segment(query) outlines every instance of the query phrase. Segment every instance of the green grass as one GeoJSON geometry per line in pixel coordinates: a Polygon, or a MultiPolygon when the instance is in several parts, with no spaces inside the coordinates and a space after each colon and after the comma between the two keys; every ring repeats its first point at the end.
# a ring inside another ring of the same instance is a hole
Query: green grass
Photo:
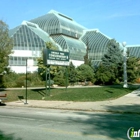
{"type": "MultiPolygon", "coordinates": [[[[137,86],[133,86],[129,87],[131,88],[125,89],[121,87],[117,87],[109,86],[107,87],[98,87],[80,88],[68,88],[67,91],[64,87],[64,89],[51,89],[50,92],[51,93],[49,97],[49,95],[46,95],[46,90],[44,89],[42,89],[28,90],[28,99],[35,100],[42,100],[42,96],[43,98],[45,95],[45,100],[49,100],[66,101],[99,101],[115,99],[133,91],[134,90],[135,90],[139,87],[137,86]]],[[[11,91],[6,91],[8,96],[8,101],[13,101],[18,100],[18,96],[21,95],[23,95],[25,98],[25,90],[9,90],[11,91]]]]}

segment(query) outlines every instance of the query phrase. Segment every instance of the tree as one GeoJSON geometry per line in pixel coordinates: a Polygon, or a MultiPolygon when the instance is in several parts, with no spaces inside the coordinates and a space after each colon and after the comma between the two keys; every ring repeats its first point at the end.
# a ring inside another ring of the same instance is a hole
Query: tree
{"type": "Polygon", "coordinates": [[[127,73],[128,77],[127,75],[128,79],[128,82],[133,82],[131,83],[135,82],[136,79],[139,78],[140,74],[139,70],[140,68],[140,59],[135,57],[129,57],[127,60],[127,73]]]}
{"type": "Polygon", "coordinates": [[[8,25],[1,20],[0,21],[0,74],[1,74],[9,68],[7,68],[9,59],[9,54],[13,53],[12,52],[13,45],[13,41],[9,36],[9,32],[8,25]]]}
{"type": "Polygon", "coordinates": [[[65,84],[69,82],[67,81],[66,83],[66,68],[61,66],[57,66],[57,68],[58,68],[56,73],[55,74],[53,79],[55,84],[60,85],[58,86],[62,86],[67,85],[65,84]]]}
{"type": "MultiPolygon", "coordinates": [[[[38,72],[39,74],[42,78],[44,81],[46,78],[46,67],[43,63],[43,53],[42,55],[39,59],[38,57],[38,72]]],[[[57,67],[55,66],[50,66],[50,70],[51,78],[53,78],[53,77],[57,71],[57,67]]],[[[53,43],[49,42],[46,43],[46,48],[54,50],[57,50],[57,48],[53,43]]]]}
{"type": "MultiPolygon", "coordinates": [[[[61,66],[47,66],[48,69],[49,67],[50,71],[50,79],[53,79],[55,85],[56,84],[62,86],[64,86],[66,82],[65,77],[65,68],[61,66]]],[[[42,57],[38,58],[38,72],[40,76],[41,76],[44,81],[46,80],[46,66],[43,64],[43,54],[42,57]]],[[[46,43],[46,48],[53,50],[57,50],[57,48],[53,43],[49,42],[46,43]]],[[[47,79],[49,79],[49,72],[47,72],[47,79]]],[[[47,82],[48,84],[48,81],[47,82]]]]}
{"type": "Polygon", "coordinates": [[[111,79],[113,78],[114,80],[114,75],[111,74],[109,70],[108,72],[107,66],[106,68],[105,66],[101,64],[98,68],[96,72],[95,73],[95,78],[96,80],[95,84],[104,84],[102,85],[106,84],[110,84],[111,79]]]}
{"type": "Polygon", "coordinates": [[[118,43],[113,39],[111,40],[110,41],[107,46],[107,51],[103,57],[102,58],[102,63],[100,67],[98,69],[96,73],[96,75],[97,81],[95,82],[99,82],[99,81],[103,84],[107,84],[120,83],[122,81],[123,73],[123,54],[119,47],[119,43],[118,43]],[[106,71],[101,71],[104,69],[106,71]]]}
{"type": "Polygon", "coordinates": [[[83,64],[78,67],[77,68],[77,77],[79,81],[92,81],[94,77],[94,71],[93,70],[90,66],[86,64],[83,64]]]}
{"type": "Polygon", "coordinates": [[[77,74],[77,72],[75,67],[71,61],[70,64],[68,68],[69,80],[69,81],[73,86],[74,84],[77,80],[77,76],[76,78],[77,74]]]}
{"type": "Polygon", "coordinates": [[[89,55],[88,57],[89,53],[89,49],[90,50],[87,44],[86,53],[84,57],[84,64],[88,64],[87,65],[91,62],[89,62],[90,60],[89,59],[89,55]]]}

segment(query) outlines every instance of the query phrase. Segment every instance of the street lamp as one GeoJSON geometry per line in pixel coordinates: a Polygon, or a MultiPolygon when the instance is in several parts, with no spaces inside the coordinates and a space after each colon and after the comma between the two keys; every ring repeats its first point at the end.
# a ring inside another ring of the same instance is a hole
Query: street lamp
{"type": "Polygon", "coordinates": [[[25,105],[28,104],[27,101],[27,67],[29,67],[33,66],[33,59],[30,59],[26,58],[26,86],[25,99],[25,104],[24,102],[25,105]]]}
{"type": "Polygon", "coordinates": [[[26,86],[25,99],[25,103],[23,104],[28,104],[27,101],[27,67],[28,63],[27,65],[28,61],[27,63],[28,58],[26,58],[26,86]]]}
{"type": "Polygon", "coordinates": [[[124,60],[123,65],[124,67],[123,66],[124,76],[124,83],[123,87],[126,88],[128,88],[127,79],[127,53],[126,42],[123,42],[122,44],[124,48],[123,49],[123,58],[124,60]]]}

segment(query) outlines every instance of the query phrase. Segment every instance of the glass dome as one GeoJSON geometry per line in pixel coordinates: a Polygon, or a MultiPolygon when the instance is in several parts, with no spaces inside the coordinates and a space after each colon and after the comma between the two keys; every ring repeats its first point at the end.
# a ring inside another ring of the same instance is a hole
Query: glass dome
{"type": "Polygon", "coordinates": [[[129,54],[129,56],[131,56],[135,57],[140,58],[140,45],[130,45],[126,46],[126,47],[129,54]]]}
{"type": "Polygon", "coordinates": [[[57,35],[59,36],[54,36],[52,37],[54,40],[56,42],[61,46],[63,51],[69,51],[70,53],[70,59],[77,60],[84,60],[84,56],[86,52],[86,45],[81,41],[76,39],[61,35],[57,35]]]}
{"type": "Polygon", "coordinates": [[[99,64],[101,61],[101,59],[105,53],[107,49],[107,45],[111,39],[111,38],[108,37],[103,34],[97,30],[89,30],[84,32],[86,33],[80,38],[89,48],[89,59],[91,59],[94,64],[95,65],[99,64]]]}
{"type": "Polygon", "coordinates": [[[40,28],[41,28],[45,31],[51,35],[58,34],[62,34],[76,38],[79,38],[82,34],[84,29],[86,29],[86,28],[75,22],[72,18],[68,17],[63,14],[57,12],[53,10],[49,12],[49,13],[45,15],[32,20],[31,21],[31,22],[38,24],[40,28]]]}
{"type": "Polygon", "coordinates": [[[26,59],[28,58],[33,59],[35,64],[37,63],[37,61],[35,57],[39,57],[41,52],[46,46],[46,42],[47,42],[51,41],[48,34],[37,26],[38,25],[32,24],[34,23],[26,22],[24,21],[21,25],[11,30],[9,30],[9,34],[12,39],[13,37],[14,42],[13,51],[15,52],[17,51],[16,55],[10,55],[9,60],[9,65],[15,66],[20,65],[22,65],[21,66],[26,64],[26,59]],[[23,55],[24,53],[28,54],[28,57],[21,56],[21,51],[23,55]],[[28,53],[26,52],[23,51],[28,51],[28,53]],[[30,50],[30,54],[29,52],[30,50]]]}

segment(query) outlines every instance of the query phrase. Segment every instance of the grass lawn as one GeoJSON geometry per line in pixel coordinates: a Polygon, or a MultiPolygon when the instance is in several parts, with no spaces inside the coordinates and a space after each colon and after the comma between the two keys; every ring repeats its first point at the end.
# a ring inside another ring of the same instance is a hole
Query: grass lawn
{"type": "MultiPolygon", "coordinates": [[[[125,89],[121,87],[105,86],[107,87],[97,87],[79,88],[68,88],[67,91],[64,87],[64,89],[51,89],[50,91],[50,95],[46,94],[46,90],[44,89],[29,89],[27,93],[28,93],[28,99],[33,100],[42,100],[43,97],[45,97],[45,100],[50,100],[67,101],[100,101],[114,99],[120,97],[137,89],[139,87],[137,86],[131,86],[130,88],[126,89],[125,89]]],[[[21,89],[23,90],[10,90],[6,91],[8,97],[8,101],[13,101],[18,100],[18,96],[21,95],[25,97],[25,90],[21,89]]]]}

